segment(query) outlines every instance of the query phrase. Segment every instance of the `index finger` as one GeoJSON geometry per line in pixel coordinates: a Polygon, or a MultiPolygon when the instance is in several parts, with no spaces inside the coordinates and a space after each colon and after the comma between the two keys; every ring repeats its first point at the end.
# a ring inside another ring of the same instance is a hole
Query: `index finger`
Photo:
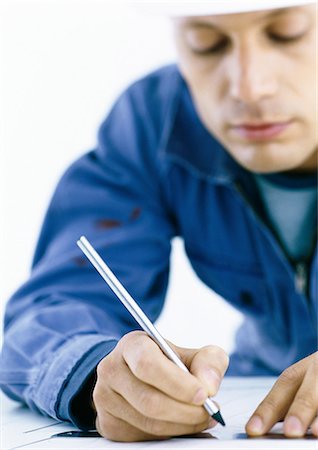
{"type": "Polygon", "coordinates": [[[269,393],[256,409],[246,426],[246,431],[249,436],[259,436],[268,432],[276,422],[284,418],[301,383],[301,379],[297,382],[292,383],[288,376],[283,373],[278,379],[272,388],[269,393]]]}
{"type": "Polygon", "coordinates": [[[204,387],[195,376],[190,373],[185,372],[165,356],[156,343],[146,335],[141,334],[133,341],[127,342],[123,350],[123,357],[133,374],[142,381],[156,388],[172,398],[185,403],[191,403],[197,405],[202,405],[207,398],[208,394],[204,387]]]}

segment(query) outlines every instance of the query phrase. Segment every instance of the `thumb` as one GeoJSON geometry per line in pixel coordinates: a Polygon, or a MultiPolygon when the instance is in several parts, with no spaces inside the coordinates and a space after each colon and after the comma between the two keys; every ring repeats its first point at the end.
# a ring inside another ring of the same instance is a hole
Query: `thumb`
{"type": "Polygon", "coordinates": [[[209,396],[214,396],[218,391],[220,384],[229,364],[229,358],[225,351],[219,347],[211,345],[198,349],[181,348],[174,345],[174,349],[192,374],[198,378],[206,390],[209,396]]]}

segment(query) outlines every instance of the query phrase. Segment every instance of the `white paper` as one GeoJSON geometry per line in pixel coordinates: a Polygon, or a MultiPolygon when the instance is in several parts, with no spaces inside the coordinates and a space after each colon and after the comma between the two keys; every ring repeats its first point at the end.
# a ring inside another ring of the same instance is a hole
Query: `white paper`
{"type": "Polygon", "coordinates": [[[53,434],[76,429],[69,424],[55,421],[49,418],[38,415],[12,401],[8,400],[2,393],[0,397],[1,405],[1,450],[26,449],[55,449],[59,450],[74,449],[78,450],[91,449],[125,449],[129,450],[138,449],[146,450],[153,449],[224,449],[228,450],[245,449],[283,449],[294,450],[318,449],[318,441],[309,435],[306,439],[284,439],[280,423],[273,428],[269,437],[253,439],[247,438],[244,428],[246,422],[258,404],[268,392],[275,380],[274,378],[258,378],[226,378],[223,382],[219,393],[215,398],[221,406],[222,414],[226,422],[226,427],[217,426],[195,437],[184,437],[176,438],[165,441],[155,441],[139,443],[115,443],[102,438],[50,438],[53,434]]]}

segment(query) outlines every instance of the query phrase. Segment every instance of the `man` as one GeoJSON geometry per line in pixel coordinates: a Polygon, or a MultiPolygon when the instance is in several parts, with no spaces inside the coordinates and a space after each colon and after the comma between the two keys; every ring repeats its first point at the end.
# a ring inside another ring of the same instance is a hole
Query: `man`
{"type": "Polygon", "coordinates": [[[174,19],[179,65],[163,68],[135,84],[123,94],[100,129],[98,147],[73,164],[63,177],[52,200],[36,250],[31,278],[12,298],[7,307],[0,379],[4,392],[34,409],[85,428],[96,427],[106,438],[122,441],[148,440],[197,432],[214,425],[202,406],[208,395],[215,395],[227,369],[229,375],[278,375],[277,383],[252,416],[246,427],[250,435],[263,435],[279,420],[284,419],[284,434],[289,437],[303,436],[309,428],[318,437],[317,340],[317,257],[316,246],[317,162],[315,52],[316,15],[314,6],[306,1],[242,1],[240,6],[212,0],[203,4],[182,4],[174,19]],[[138,328],[127,312],[106,288],[104,283],[81,255],[74,242],[83,234],[87,236],[153,321],[162,309],[168,278],[170,242],[175,235],[182,236],[188,256],[199,277],[245,315],[245,322],[237,336],[237,346],[228,368],[228,357],[220,348],[209,346],[194,350],[173,346],[192,373],[184,373],[163,355],[155,343],[138,328]]]}

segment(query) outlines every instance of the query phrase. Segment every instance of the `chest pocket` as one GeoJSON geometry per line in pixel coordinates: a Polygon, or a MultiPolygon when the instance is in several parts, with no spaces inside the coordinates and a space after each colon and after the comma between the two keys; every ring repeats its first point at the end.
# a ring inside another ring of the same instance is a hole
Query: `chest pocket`
{"type": "Polygon", "coordinates": [[[212,255],[208,260],[204,257],[192,254],[187,254],[196,273],[202,281],[242,313],[249,316],[262,315],[269,310],[269,304],[268,291],[266,287],[266,282],[259,266],[241,261],[226,260],[224,257],[216,257],[212,255]]]}

